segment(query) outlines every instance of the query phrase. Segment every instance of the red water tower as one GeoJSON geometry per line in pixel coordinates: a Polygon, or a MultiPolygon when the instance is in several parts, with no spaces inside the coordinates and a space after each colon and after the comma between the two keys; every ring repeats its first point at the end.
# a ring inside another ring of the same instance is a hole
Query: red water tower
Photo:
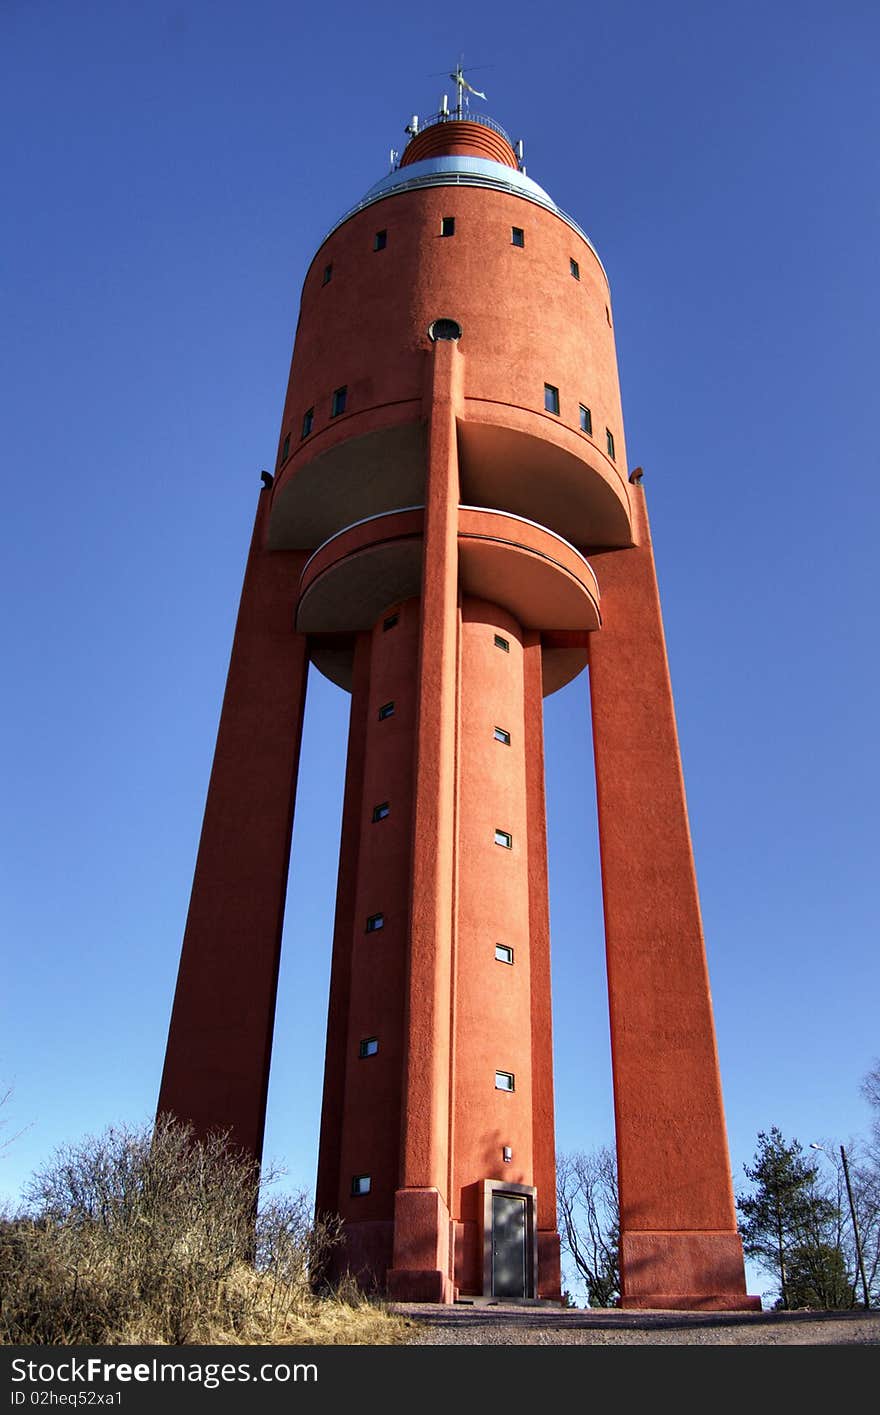
{"type": "Polygon", "coordinates": [[[237,624],[179,974],[159,1106],[205,1131],[228,1128],[245,1151],[260,1157],[303,707],[309,662],[352,695],[328,1021],[316,1206],[344,1216],[349,1269],[398,1299],[452,1300],[457,1294],[560,1297],[555,1191],[549,929],[541,699],[589,668],[600,834],[620,1191],[622,1306],[737,1309],[758,1304],[747,1296],[732,1193],[704,946],[657,587],[640,473],[628,477],[608,278],[587,236],[531,178],[499,125],[465,110],[460,103],[411,129],[403,157],[330,232],[306,274],[274,479],[264,476],[237,624]]]}

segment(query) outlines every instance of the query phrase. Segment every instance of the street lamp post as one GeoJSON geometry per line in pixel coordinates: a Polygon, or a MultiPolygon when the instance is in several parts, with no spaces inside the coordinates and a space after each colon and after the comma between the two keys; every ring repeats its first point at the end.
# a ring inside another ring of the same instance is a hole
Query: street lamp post
{"type": "MultiPolygon", "coordinates": [[[[865,1270],[860,1236],[850,1178],[849,1169],[845,1148],[842,1143],[839,1147],[852,1221],[857,1260],[863,1292],[864,1306],[866,1310],[870,1310],[870,1302],[865,1270]]],[[[811,1141],[810,1148],[824,1152],[828,1158],[832,1158],[828,1151],[821,1145],[811,1141]]]]}

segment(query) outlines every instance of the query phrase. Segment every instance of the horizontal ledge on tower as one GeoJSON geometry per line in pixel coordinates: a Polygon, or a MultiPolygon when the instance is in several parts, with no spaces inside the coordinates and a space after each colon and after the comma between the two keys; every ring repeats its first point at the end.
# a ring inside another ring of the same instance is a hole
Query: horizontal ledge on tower
{"type": "MultiPolygon", "coordinates": [[[[462,594],[494,602],[512,614],[526,630],[592,631],[600,627],[599,592],[595,574],[586,559],[561,536],[534,522],[493,508],[459,506],[459,585],[462,594]]],[[[422,593],[424,508],[408,507],[361,519],[332,536],[311,556],[302,573],[296,616],[297,631],[308,634],[351,633],[371,629],[387,605],[422,593]]]]}

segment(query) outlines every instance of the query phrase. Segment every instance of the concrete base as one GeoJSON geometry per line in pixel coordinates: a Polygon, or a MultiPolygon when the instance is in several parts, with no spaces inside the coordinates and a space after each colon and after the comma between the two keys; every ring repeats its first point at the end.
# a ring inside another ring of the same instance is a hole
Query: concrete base
{"type": "Polygon", "coordinates": [[[450,1222],[447,1208],[437,1188],[403,1188],[396,1192],[395,1202],[393,1266],[387,1271],[386,1286],[389,1298],[396,1301],[420,1301],[450,1303],[454,1300],[454,1284],[449,1274],[450,1260],[450,1222]]]}
{"type": "Polygon", "coordinates": [[[538,1297],[558,1304],[562,1301],[560,1243],[559,1234],[555,1231],[539,1230],[537,1236],[538,1258],[538,1280],[537,1287],[538,1297]]]}
{"type": "Polygon", "coordinates": [[[654,1232],[622,1233],[620,1244],[621,1283],[620,1308],[679,1310],[761,1310],[760,1298],[746,1294],[741,1240],[735,1232],[654,1232]]]}
{"type": "Polygon", "coordinates": [[[621,1298],[620,1305],[621,1309],[637,1310],[716,1311],[762,1311],[762,1304],[760,1296],[727,1294],[650,1293],[643,1294],[636,1298],[621,1298]]]}
{"type": "Polygon", "coordinates": [[[387,1295],[390,1300],[398,1302],[424,1302],[450,1304],[454,1301],[454,1292],[453,1285],[447,1274],[435,1269],[392,1269],[387,1272],[386,1283],[387,1295]]]}

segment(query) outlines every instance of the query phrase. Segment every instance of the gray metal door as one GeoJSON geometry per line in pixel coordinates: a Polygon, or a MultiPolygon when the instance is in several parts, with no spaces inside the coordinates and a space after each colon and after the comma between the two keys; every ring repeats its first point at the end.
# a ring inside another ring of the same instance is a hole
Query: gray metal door
{"type": "Polygon", "coordinates": [[[527,1227],[526,1198],[496,1192],[492,1197],[492,1295],[504,1297],[523,1297],[527,1295],[527,1227]]]}

